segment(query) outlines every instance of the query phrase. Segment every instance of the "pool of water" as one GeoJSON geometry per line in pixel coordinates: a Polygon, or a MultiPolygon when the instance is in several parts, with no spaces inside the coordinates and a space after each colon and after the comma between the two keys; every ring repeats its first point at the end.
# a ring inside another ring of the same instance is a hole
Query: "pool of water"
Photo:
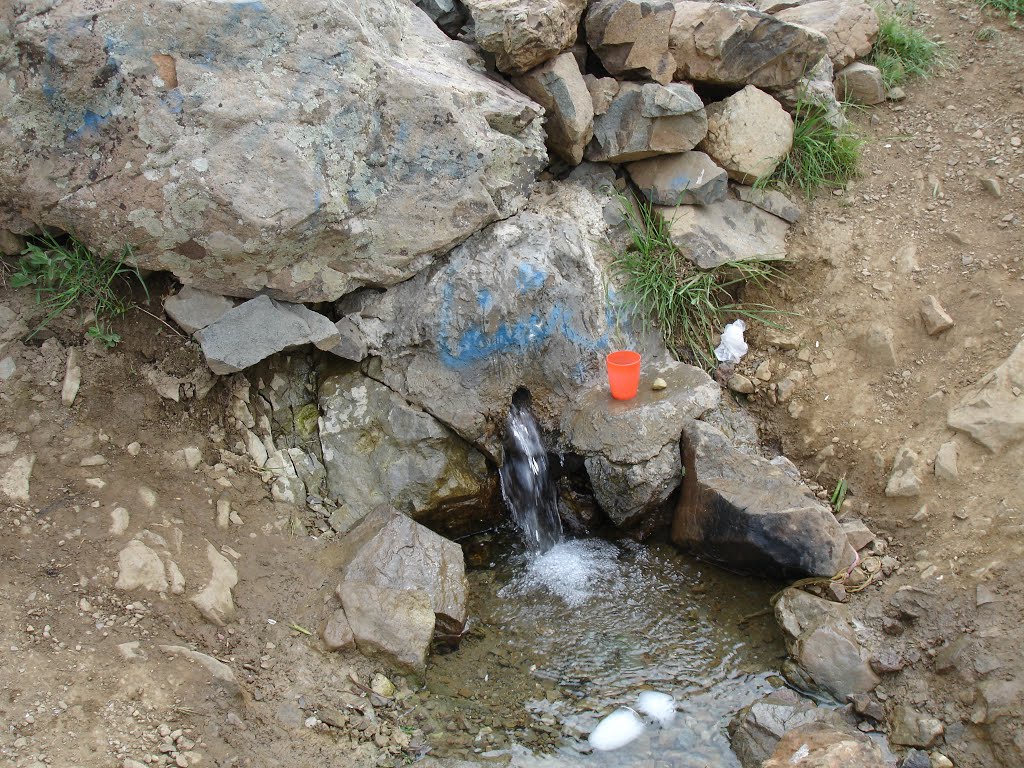
{"type": "Polygon", "coordinates": [[[522,766],[606,765],[611,766],[739,766],[727,744],[726,725],[734,712],[770,690],[785,651],[768,602],[780,584],[730,574],[681,554],[668,545],[586,539],[563,542],[542,555],[527,556],[499,537],[469,550],[471,602],[471,628],[458,651],[434,657],[426,676],[429,695],[421,704],[437,728],[430,738],[436,754],[477,758],[503,758],[522,766]],[[647,689],[673,695],[678,708],[674,720],[664,727],[650,721],[637,741],[612,752],[593,752],[586,738],[603,717],[620,706],[636,707],[637,695],[647,689]]]}

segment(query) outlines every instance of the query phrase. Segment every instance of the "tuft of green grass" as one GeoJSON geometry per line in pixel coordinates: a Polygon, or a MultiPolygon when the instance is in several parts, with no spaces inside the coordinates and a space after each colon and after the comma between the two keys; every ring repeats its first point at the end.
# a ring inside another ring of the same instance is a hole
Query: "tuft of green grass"
{"type": "Polygon", "coordinates": [[[127,245],[118,256],[104,258],[95,254],[71,235],[58,238],[49,233],[29,241],[11,277],[11,285],[16,288],[34,288],[37,302],[47,314],[27,338],[32,338],[55,318],[70,308],[80,306],[94,316],[86,334],[108,347],[116,345],[122,338],[111,329],[110,321],[124,315],[134,304],[127,296],[133,282],[137,281],[148,297],[148,290],[137,268],[126,263],[132,252],[127,245]]]}
{"type": "Polygon", "coordinates": [[[837,514],[840,512],[848,492],[848,483],[845,476],[837,481],[835,488],[830,498],[830,504],[833,510],[837,514]]]}
{"type": "Polygon", "coordinates": [[[884,85],[889,88],[899,85],[914,77],[925,77],[944,65],[945,59],[942,43],[932,39],[922,31],[911,26],[910,11],[897,11],[881,8],[878,12],[880,24],[879,32],[868,60],[881,71],[884,85]]]}
{"type": "Polygon", "coordinates": [[[747,283],[763,287],[779,278],[777,262],[766,258],[731,262],[710,270],[699,269],[688,260],[671,241],[668,222],[653,212],[651,205],[643,201],[635,203],[619,194],[632,241],[630,247],[617,255],[612,265],[612,272],[626,295],[633,311],[647,327],[654,326],[660,331],[667,346],[677,359],[688,358],[709,372],[716,368],[713,338],[729,320],[739,318],[774,325],[770,317],[784,313],[767,305],[740,301],[736,298],[740,289],[747,283]]]}
{"type": "Polygon", "coordinates": [[[1020,17],[1024,17],[1024,0],[978,0],[982,8],[991,8],[1006,14],[1012,24],[1020,17]]]}
{"type": "Polygon", "coordinates": [[[987,26],[980,29],[975,35],[975,39],[980,42],[989,42],[998,38],[998,30],[991,26],[987,26]]]}
{"type": "Polygon", "coordinates": [[[837,128],[829,122],[826,112],[821,106],[805,100],[799,100],[794,110],[794,137],[791,151],[773,173],[757,180],[755,186],[763,188],[769,186],[784,186],[797,187],[809,198],[819,188],[842,188],[856,175],[861,148],[865,142],[848,127],[837,128]]]}

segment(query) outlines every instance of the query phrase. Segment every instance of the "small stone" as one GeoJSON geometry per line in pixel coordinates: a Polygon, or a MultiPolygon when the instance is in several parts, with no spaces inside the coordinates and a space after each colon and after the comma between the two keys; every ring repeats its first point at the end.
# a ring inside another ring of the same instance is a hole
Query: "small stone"
{"type": "Polygon", "coordinates": [[[752,394],[755,390],[753,382],[748,378],[741,374],[735,373],[728,380],[727,385],[730,390],[738,393],[747,394],[752,394]]]}
{"type": "Polygon", "coordinates": [[[168,584],[163,563],[158,554],[140,541],[133,540],[121,550],[118,556],[118,577],[115,587],[120,590],[129,591],[140,588],[156,592],[165,592],[168,588],[168,584]]]}
{"type": "Polygon", "coordinates": [[[79,465],[82,467],[87,467],[102,466],[108,463],[107,462],[106,458],[100,454],[96,454],[86,457],[81,460],[79,465]]]}
{"type": "Polygon", "coordinates": [[[125,532],[129,526],[130,518],[128,511],[123,507],[117,507],[110,511],[111,521],[111,526],[109,530],[110,534],[115,536],[119,536],[125,532]]]}
{"type": "Polygon", "coordinates": [[[157,500],[157,496],[155,492],[147,487],[143,486],[139,486],[138,493],[140,498],[146,506],[151,509],[155,507],[157,500]]]}
{"type": "Polygon", "coordinates": [[[930,768],[953,768],[954,764],[950,759],[940,752],[933,751],[930,756],[930,768]]]}
{"type": "Polygon", "coordinates": [[[87,613],[92,610],[92,606],[90,602],[85,598],[79,599],[78,607],[80,611],[87,613]]]}
{"type": "Polygon", "coordinates": [[[659,391],[663,390],[667,388],[667,382],[662,378],[657,378],[652,382],[651,389],[655,391],[659,391]]]}
{"type": "Polygon", "coordinates": [[[233,302],[225,297],[190,287],[186,285],[175,295],[164,300],[164,309],[168,316],[188,334],[192,334],[206,327],[220,318],[233,307],[233,302]]]}
{"type": "Polygon", "coordinates": [[[995,198],[1001,198],[1003,194],[1002,185],[999,179],[995,177],[984,177],[980,179],[983,189],[995,198]]]}
{"type": "Polygon", "coordinates": [[[17,366],[12,356],[6,356],[0,360],[0,380],[7,380],[11,378],[17,370],[17,366]]]}
{"type": "Polygon", "coordinates": [[[918,474],[918,455],[908,447],[903,447],[897,452],[892,470],[884,492],[887,497],[912,497],[920,494],[922,482],[918,474]]]}
{"type": "Polygon", "coordinates": [[[888,89],[886,96],[887,100],[895,102],[899,102],[906,99],[906,93],[900,86],[895,86],[888,89]]]}
{"type": "Polygon", "coordinates": [[[380,696],[387,698],[393,697],[397,690],[394,684],[383,674],[378,673],[372,678],[371,685],[371,689],[380,696]]]}
{"type": "Polygon", "coordinates": [[[954,481],[958,479],[958,472],[957,461],[958,455],[956,443],[951,440],[941,445],[934,460],[934,472],[937,479],[949,481],[954,481]]]}
{"type": "Polygon", "coordinates": [[[230,500],[223,494],[216,502],[216,524],[218,528],[225,529],[229,528],[230,516],[232,512],[230,500]]]}
{"type": "Polygon", "coordinates": [[[909,749],[899,764],[899,768],[930,768],[930,761],[927,753],[923,751],[915,749],[909,749]]]}
{"type": "Polygon", "coordinates": [[[937,299],[931,295],[927,295],[921,300],[920,307],[920,313],[928,334],[934,336],[948,330],[954,326],[954,322],[944,309],[937,299]]]}
{"type": "Polygon", "coordinates": [[[179,753],[175,757],[174,762],[177,768],[188,768],[189,763],[185,756],[179,753]]]}
{"type": "Polygon", "coordinates": [[[196,470],[202,462],[203,458],[202,453],[197,447],[187,447],[183,449],[183,454],[186,465],[190,470],[196,470]]]}
{"type": "Polygon", "coordinates": [[[754,373],[754,377],[761,381],[765,382],[770,381],[772,375],[770,361],[764,359],[757,367],[754,373]]]}
{"type": "Polygon", "coordinates": [[[334,612],[322,631],[322,640],[329,651],[337,651],[354,644],[354,637],[350,626],[343,609],[339,609],[334,612]]]}
{"type": "Polygon", "coordinates": [[[894,709],[891,719],[890,741],[901,746],[911,746],[927,749],[934,745],[943,735],[944,729],[942,722],[934,718],[926,717],[920,714],[907,705],[899,705],[894,709]]]}
{"type": "Polygon", "coordinates": [[[883,651],[871,657],[869,662],[871,667],[876,673],[881,674],[894,673],[900,671],[904,666],[904,661],[897,653],[890,651],[883,651]]]}
{"type": "Polygon", "coordinates": [[[126,450],[129,455],[135,457],[139,455],[141,451],[141,445],[139,442],[135,441],[127,445],[126,450]]]}
{"type": "Polygon", "coordinates": [[[845,588],[840,582],[830,581],[826,589],[828,598],[835,602],[845,603],[848,600],[848,596],[845,588]]]}
{"type": "Polygon", "coordinates": [[[70,407],[75,401],[81,384],[82,372],[78,363],[79,353],[77,347],[70,350],[67,358],[65,375],[62,386],[62,404],[66,407],[70,407]]]}
{"type": "Polygon", "coordinates": [[[980,606],[996,602],[997,598],[995,592],[990,588],[980,583],[976,588],[976,606],[980,607],[980,606]]]}
{"type": "Polygon", "coordinates": [[[30,502],[30,481],[35,459],[34,454],[17,459],[0,478],[0,492],[14,502],[25,503],[30,502]]]}

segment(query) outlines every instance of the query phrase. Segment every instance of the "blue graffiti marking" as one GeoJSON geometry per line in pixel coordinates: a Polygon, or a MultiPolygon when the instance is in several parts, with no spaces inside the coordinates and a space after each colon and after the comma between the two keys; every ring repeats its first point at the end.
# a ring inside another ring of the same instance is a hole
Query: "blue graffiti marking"
{"type": "Polygon", "coordinates": [[[85,136],[98,134],[103,125],[110,119],[111,113],[100,115],[87,108],[82,119],[82,126],[66,135],[66,141],[75,141],[79,140],[85,136]]]}
{"type": "Polygon", "coordinates": [[[531,264],[523,262],[519,265],[516,277],[516,284],[521,296],[532,290],[537,290],[542,287],[547,274],[531,264]]]}
{"type": "Polygon", "coordinates": [[[484,288],[479,290],[477,296],[477,302],[482,310],[485,312],[489,311],[493,304],[493,300],[489,289],[484,288]]]}

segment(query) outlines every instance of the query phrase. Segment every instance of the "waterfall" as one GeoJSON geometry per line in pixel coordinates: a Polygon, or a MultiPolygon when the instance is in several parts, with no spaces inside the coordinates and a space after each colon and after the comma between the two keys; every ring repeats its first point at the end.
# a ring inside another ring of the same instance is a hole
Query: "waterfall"
{"type": "Polygon", "coordinates": [[[506,418],[505,457],[500,472],[502,496],[515,524],[522,534],[529,550],[540,553],[545,552],[562,540],[562,527],[558,512],[557,493],[549,471],[547,455],[537,423],[526,405],[513,403],[506,418]]]}

